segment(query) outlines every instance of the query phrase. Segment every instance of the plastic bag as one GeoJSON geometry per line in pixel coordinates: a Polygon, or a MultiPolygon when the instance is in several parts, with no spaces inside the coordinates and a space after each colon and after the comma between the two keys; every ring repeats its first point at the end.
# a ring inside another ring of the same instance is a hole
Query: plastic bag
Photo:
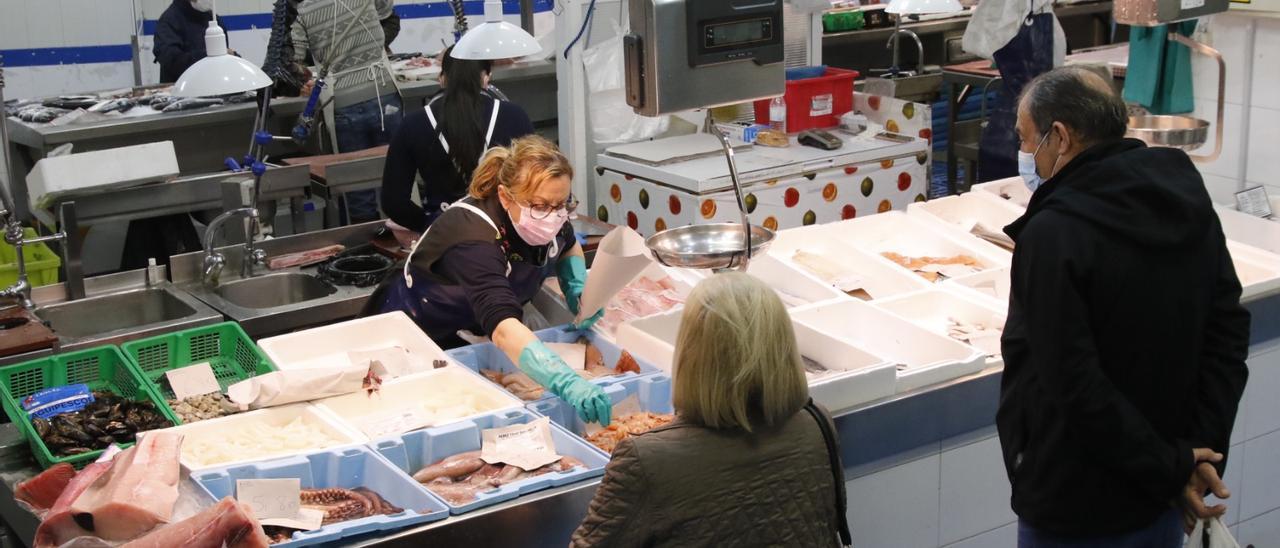
{"type": "Polygon", "coordinates": [[[665,133],[669,126],[669,117],[648,117],[637,115],[626,102],[624,53],[623,48],[623,30],[615,25],[615,36],[583,51],[582,56],[587,83],[590,109],[589,114],[593,137],[597,144],[604,145],[627,143],[649,139],[665,133]]]}
{"type": "Polygon", "coordinates": [[[1189,537],[1186,546],[1190,548],[1240,548],[1240,546],[1232,536],[1229,530],[1219,518],[1204,520],[1198,520],[1195,527],[1189,537]]]}

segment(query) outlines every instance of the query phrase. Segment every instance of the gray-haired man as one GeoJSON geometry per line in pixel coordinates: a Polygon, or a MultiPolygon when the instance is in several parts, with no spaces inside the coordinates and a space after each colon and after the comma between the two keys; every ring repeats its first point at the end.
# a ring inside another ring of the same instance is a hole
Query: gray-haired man
{"type": "Polygon", "coordinates": [[[1083,69],[1063,68],[1041,75],[1026,88],[1018,106],[1021,173],[1034,192],[1026,213],[1004,230],[1015,240],[1009,315],[1002,342],[1005,362],[997,424],[1019,524],[1019,546],[1181,547],[1185,515],[1205,517],[1223,514],[1225,506],[1205,507],[1203,497],[1210,489],[1221,498],[1229,496],[1220,480],[1238,403],[1245,385],[1250,316],[1239,303],[1241,290],[1218,220],[1199,173],[1184,152],[1124,138],[1127,120],[1125,105],[1105,79],[1083,69]]]}

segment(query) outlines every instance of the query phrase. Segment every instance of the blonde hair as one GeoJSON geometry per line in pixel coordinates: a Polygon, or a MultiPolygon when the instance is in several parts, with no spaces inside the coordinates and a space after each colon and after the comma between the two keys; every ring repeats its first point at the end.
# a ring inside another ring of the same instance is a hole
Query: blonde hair
{"type": "Polygon", "coordinates": [[[473,174],[469,189],[470,196],[477,199],[485,199],[496,193],[499,186],[505,187],[512,196],[527,200],[544,181],[564,176],[573,178],[573,169],[568,160],[553,143],[540,136],[532,135],[513,140],[509,147],[493,147],[485,153],[473,174]]]}
{"type": "Polygon", "coordinates": [[[729,272],[715,275],[697,285],[686,300],[676,344],[674,359],[674,406],[684,420],[714,428],[739,428],[750,432],[753,424],[775,425],[784,421],[802,408],[809,397],[802,362],[791,321],[782,302],[773,290],[757,279],[742,273],[729,272]]]}

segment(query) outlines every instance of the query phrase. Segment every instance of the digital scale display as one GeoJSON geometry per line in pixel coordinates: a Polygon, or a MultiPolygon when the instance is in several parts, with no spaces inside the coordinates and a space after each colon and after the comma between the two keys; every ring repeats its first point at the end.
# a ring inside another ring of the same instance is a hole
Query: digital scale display
{"type": "Polygon", "coordinates": [[[760,18],[748,20],[705,25],[704,36],[704,44],[707,49],[737,47],[742,45],[771,40],[773,37],[772,20],[768,18],[760,18]]]}

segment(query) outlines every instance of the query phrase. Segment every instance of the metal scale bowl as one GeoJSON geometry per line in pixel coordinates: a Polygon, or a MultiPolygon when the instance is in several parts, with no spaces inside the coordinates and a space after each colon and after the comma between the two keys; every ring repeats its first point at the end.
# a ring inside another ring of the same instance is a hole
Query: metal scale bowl
{"type": "Polygon", "coordinates": [[[715,124],[708,108],[704,130],[717,137],[726,156],[741,220],[740,224],[728,223],[699,224],[676,227],[659,232],[646,239],[646,244],[657,261],[664,265],[673,267],[717,270],[746,270],[751,257],[766,251],[776,235],[773,231],[762,226],[749,224],[733,150],[727,138],[715,124]]]}
{"type": "MultiPolygon", "coordinates": [[[[1187,151],[1198,149],[1207,142],[1209,127],[1213,126],[1215,137],[1213,150],[1205,155],[1188,154],[1192,160],[1198,162],[1211,162],[1217,159],[1221,152],[1223,136],[1225,80],[1225,62],[1222,56],[1216,49],[1186,37],[1178,33],[1175,25],[1170,25],[1167,39],[1185,46],[1194,52],[1215,59],[1218,69],[1216,123],[1184,115],[1158,115],[1134,116],[1129,118],[1127,136],[1139,139],[1151,146],[1171,147],[1187,151]]],[[[1224,11],[1228,8],[1225,0],[1211,0],[1189,9],[1186,4],[1180,4],[1174,0],[1117,0],[1114,7],[1114,15],[1117,22],[1140,26],[1153,26],[1224,11]]]]}

